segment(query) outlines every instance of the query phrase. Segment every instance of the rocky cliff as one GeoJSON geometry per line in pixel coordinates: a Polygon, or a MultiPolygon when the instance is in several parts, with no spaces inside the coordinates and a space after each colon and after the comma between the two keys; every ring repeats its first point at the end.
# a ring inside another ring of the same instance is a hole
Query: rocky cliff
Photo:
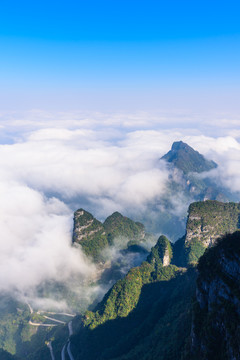
{"type": "Polygon", "coordinates": [[[94,218],[93,215],[83,209],[78,209],[74,214],[73,242],[74,243],[80,244],[84,251],[86,255],[92,258],[96,262],[102,261],[102,255],[101,253],[103,249],[109,245],[106,233],[103,226],[101,222],[94,218]]]}
{"type": "Polygon", "coordinates": [[[135,245],[140,245],[145,243],[147,239],[151,238],[151,235],[146,232],[143,224],[134,221],[124,216],[118,212],[115,212],[102,223],[92,216],[93,215],[83,209],[79,209],[74,214],[73,241],[74,244],[79,244],[83,249],[86,255],[93,258],[94,262],[99,262],[103,261],[103,249],[104,249],[110,246],[117,245],[118,249],[131,249],[135,245]]]}
{"type": "Polygon", "coordinates": [[[189,358],[198,360],[236,360],[240,359],[240,231],[226,236],[214,247],[208,250],[199,262],[198,269],[199,273],[197,281],[196,298],[196,302],[194,306],[194,315],[191,336],[191,352],[189,358]]]}
{"type": "Polygon", "coordinates": [[[240,204],[234,203],[224,203],[216,201],[211,201],[209,200],[204,202],[198,202],[194,203],[189,206],[187,223],[186,230],[186,244],[191,243],[195,239],[201,242],[202,246],[207,247],[213,245],[218,237],[227,233],[231,233],[235,231],[239,228],[240,204]]]}
{"type": "Polygon", "coordinates": [[[224,203],[213,200],[209,200],[202,202],[196,202],[189,205],[185,236],[174,244],[174,260],[178,265],[183,266],[193,263],[197,263],[200,256],[202,256],[206,248],[213,246],[218,238],[226,234],[231,233],[239,229],[240,207],[240,203],[224,203]]]}
{"type": "Polygon", "coordinates": [[[171,150],[167,154],[162,157],[162,159],[170,163],[182,171],[186,174],[190,172],[195,172],[199,173],[211,170],[217,167],[217,165],[213,160],[208,160],[201,154],[195,150],[187,144],[181,141],[173,142],[171,150]]]}

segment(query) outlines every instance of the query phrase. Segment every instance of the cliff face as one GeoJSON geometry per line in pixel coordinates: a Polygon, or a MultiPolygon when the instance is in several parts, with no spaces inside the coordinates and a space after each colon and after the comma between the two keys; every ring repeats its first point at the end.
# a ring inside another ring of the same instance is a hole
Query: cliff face
{"type": "Polygon", "coordinates": [[[189,207],[185,239],[182,251],[182,258],[184,259],[185,265],[191,263],[197,263],[198,259],[202,256],[206,248],[210,247],[215,244],[217,238],[226,234],[234,232],[239,228],[240,208],[240,204],[234,203],[224,203],[208,200],[203,202],[198,202],[192,203],[189,207]]]}
{"type": "Polygon", "coordinates": [[[196,297],[196,302],[194,306],[194,314],[191,338],[191,359],[196,359],[211,360],[216,359],[221,360],[236,360],[240,359],[240,232],[235,232],[234,234],[228,235],[215,247],[208,250],[200,260],[198,266],[199,274],[197,282],[196,297]]]}
{"type": "Polygon", "coordinates": [[[152,238],[150,234],[146,233],[143,224],[134,221],[124,216],[117,212],[114,213],[110,216],[102,223],[92,216],[93,215],[83,209],[79,209],[74,214],[73,243],[78,244],[82,247],[87,256],[92,257],[95,262],[99,262],[103,261],[103,249],[107,247],[115,244],[117,239],[117,247],[120,249],[128,249],[133,248],[134,245],[142,245],[147,239],[152,238]]]}
{"type": "Polygon", "coordinates": [[[190,205],[189,210],[189,214],[187,222],[186,233],[186,243],[190,243],[193,239],[197,239],[205,247],[213,245],[218,237],[227,233],[231,233],[235,231],[239,228],[240,204],[234,203],[223,203],[216,201],[211,201],[209,200],[204,202],[197,202],[190,205]]]}
{"type": "Polygon", "coordinates": [[[84,240],[89,240],[93,239],[96,235],[99,236],[105,235],[104,227],[103,226],[101,222],[96,219],[88,212],[82,209],[78,209],[74,214],[74,221],[73,238],[73,242],[75,242],[79,243],[84,240]]]}
{"type": "Polygon", "coordinates": [[[101,222],[96,219],[88,212],[82,209],[78,209],[74,214],[73,242],[74,243],[80,244],[82,248],[86,255],[92,258],[96,262],[100,262],[104,260],[101,253],[104,248],[108,246],[108,241],[106,233],[103,226],[101,222]]]}

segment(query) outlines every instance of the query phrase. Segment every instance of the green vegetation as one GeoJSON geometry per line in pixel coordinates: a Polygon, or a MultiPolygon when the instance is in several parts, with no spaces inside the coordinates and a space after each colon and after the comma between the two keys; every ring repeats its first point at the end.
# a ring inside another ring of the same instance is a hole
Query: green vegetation
{"type": "Polygon", "coordinates": [[[91,258],[96,262],[105,262],[105,257],[103,251],[106,247],[113,246],[117,241],[117,246],[121,249],[126,249],[131,246],[144,244],[151,236],[150,234],[146,234],[143,224],[135,222],[128,218],[121,215],[120,213],[116,212],[107,218],[103,224],[86,211],[81,208],[74,213],[74,221],[73,242],[80,244],[87,256],[91,258]]]}
{"type": "MultiPolygon", "coordinates": [[[[240,291],[239,281],[240,271],[240,231],[217,240],[218,236],[235,230],[239,227],[240,205],[233,203],[222,204],[216,201],[195,202],[190,205],[186,235],[173,244],[164,236],[160,236],[147,258],[142,264],[129,270],[125,277],[117,281],[93,311],[89,311],[73,320],[75,332],[71,339],[71,347],[76,360],[196,360],[228,360],[229,345],[234,356],[240,353],[239,317],[240,291]],[[194,319],[193,330],[199,345],[196,349],[192,347],[193,342],[191,338],[192,314],[194,319]],[[195,299],[197,271],[199,275],[197,282],[199,299],[195,299]],[[216,325],[221,323],[221,329],[216,325]]],[[[68,338],[68,327],[62,326],[45,328],[30,326],[29,320],[42,323],[48,321],[42,314],[30,313],[28,307],[9,298],[2,298],[0,302],[0,349],[0,359],[7,360],[16,359],[10,354],[14,354],[25,360],[48,360],[50,356],[46,343],[51,340],[55,358],[61,358],[61,348],[68,338]]],[[[101,223],[90,214],[81,209],[75,213],[73,240],[81,245],[87,255],[92,257],[97,262],[102,261],[102,249],[114,245],[114,239],[118,239],[121,245],[123,257],[131,250],[139,251],[147,236],[142,224],[136,223],[116,212],[101,223]]],[[[67,297],[74,303],[77,299],[63,284],[53,283],[43,287],[42,296],[46,297],[54,291],[67,297]]]]}
{"type": "Polygon", "coordinates": [[[124,278],[116,282],[116,283],[109,291],[98,306],[95,312],[87,311],[84,320],[84,325],[90,327],[88,328],[93,329],[109,320],[119,317],[126,317],[136,306],[139,300],[139,299],[143,285],[158,281],[166,281],[176,276],[178,269],[175,265],[163,266],[163,260],[165,252],[168,252],[170,259],[172,254],[171,244],[165,236],[161,236],[148,257],[147,261],[143,262],[141,266],[132,268],[124,278]]]}
{"type": "Polygon", "coordinates": [[[121,239],[128,239],[128,241],[131,241],[131,244],[135,244],[135,242],[139,243],[140,240],[144,239],[145,233],[144,225],[138,222],[135,222],[128,218],[122,215],[118,212],[115,212],[105,220],[103,224],[106,233],[108,237],[109,244],[113,244],[115,238],[121,239]]]}
{"type": "Polygon", "coordinates": [[[185,251],[186,265],[189,264],[197,264],[197,263],[199,259],[204,253],[206,249],[199,240],[198,238],[193,238],[190,243],[185,244],[185,251]]]}
{"type": "MultiPolygon", "coordinates": [[[[124,279],[116,283],[97,307],[95,312],[88,312],[83,320],[84,325],[72,339],[75,349],[75,355],[76,359],[92,360],[97,358],[101,360],[172,360],[205,360],[230,359],[228,350],[229,345],[235,355],[239,354],[240,348],[239,325],[240,321],[237,302],[240,301],[239,275],[240,241],[240,232],[225,236],[223,240],[217,240],[217,245],[207,249],[205,253],[200,259],[198,267],[199,276],[198,281],[198,287],[203,282],[208,284],[212,281],[218,287],[219,279],[226,285],[228,298],[222,294],[224,287],[219,287],[220,294],[217,298],[215,294],[208,294],[207,303],[214,301],[206,308],[200,307],[196,299],[192,302],[196,289],[196,268],[189,266],[185,271],[173,266],[163,266],[164,249],[171,249],[171,245],[165,237],[161,236],[148,258],[141,266],[131,270],[124,279]],[[193,308],[195,335],[200,339],[201,349],[191,349],[191,330],[192,312],[193,308]],[[221,324],[221,330],[224,325],[224,335],[215,324],[221,324]],[[232,262],[228,267],[226,261],[232,262]]],[[[184,243],[184,238],[179,240],[177,247],[180,249],[184,243]]],[[[203,297],[207,295],[207,289],[208,285],[204,285],[203,297]]],[[[206,250],[196,245],[195,253],[199,250],[206,250]]]]}
{"type": "MultiPolygon", "coordinates": [[[[0,348],[6,351],[12,355],[16,355],[18,359],[26,359],[28,354],[32,353],[43,347],[46,340],[53,329],[48,327],[39,327],[30,325],[29,321],[37,322],[38,321],[43,322],[47,320],[38,314],[30,314],[29,309],[27,305],[13,299],[12,297],[5,295],[0,298],[0,348]]],[[[5,354],[6,359],[16,359],[5,354]]],[[[0,356],[0,359],[5,358],[0,356]]],[[[47,354],[49,355],[49,350],[48,350],[47,354]]]]}
{"type": "Polygon", "coordinates": [[[104,261],[104,257],[102,253],[103,249],[107,247],[109,245],[106,237],[105,234],[101,233],[96,233],[95,236],[92,236],[91,239],[81,240],[80,244],[84,252],[87,256],[87,257],[91,258],[96,262],[100,262],[104,261]]]}
{"type": "Polygon", "coordinates": [[[82,209],[78,209],[74,214],[74,223],[73,238],[73,242],[80,244],[84,251],[87,256],[92,258],[95,262],[99,262],[103,261],[103,257],[101,253],[103,249],[109,245],[106,233],[103,226],[101,222],[96,219],[88,212],[82,209]]]}
{"type": "Polygon", "coordinates": [[[198,202],[192,203],[189,207],[189,216],[187,224],[187,231],[196,231],[196,228],[200,227],[202,232],[206,232],[206,234],[202,234],[204,237],[217,234],[218,236],[233,232],[237,230],[239,226],[240,204],[231,202],[229,203],[224,203],[217,201],[211,200],[203,202],[198,202]]]}
{"type": "Polygon", "coordinates": [[[209,200],[204,202],[198,202],[192,203],[189,207],[189,214],[186,229],[187,230],[185,245],[185,264],[194,263],[196,264],[198,260],[203,254],[206,248],[213,245],[218,237],[236,231],[239,227],[240,208],[240,204],[234,203],[222,203],[217,201],[209,200]]]}
{"type": "Polygon", "coordinates": [[[11,354],[16,354],[17,343],[18,345],[23,341],[29,340],[30,334],[28,326],[28,322],[30,318],[28,308],[20,303],[14,300],[9,296],[2,296],[0,300],[0,348],[5,350],[11,354]]]}
{"type": "Polygon", "coordinates": [[[162,234],[159,238],[157,243],[155,247],[153,247],[149,256],[147,260],[151,263],[155,262],[156,266],[159,266],[159,264],[163,265],[164,259],[164,258],[167,254],[168,258],[168,262],[170,263],[173,255],[172,246],[169,240],[163,235],[162,234]]]}
{"type": "Polygon", "coordinates": [[[190,334],[191,326],[191,299],[195,290],[195,282],[196,274],[194,269],[189,269],[186,273],[176,272],[174,277],[168,277],[168,280],[154,281],[142,286],[141,293],[138,302],[135,307],[127,316],[115,318],[100,325],[92,329],[87,326],[80,329],[79,333],[72,337],[71,343],[75,349],[74,356],[76,360],[84,359],[91,360],[97,359],[104,360],[178,360],[183,349],[187,334],[190,334]]]}

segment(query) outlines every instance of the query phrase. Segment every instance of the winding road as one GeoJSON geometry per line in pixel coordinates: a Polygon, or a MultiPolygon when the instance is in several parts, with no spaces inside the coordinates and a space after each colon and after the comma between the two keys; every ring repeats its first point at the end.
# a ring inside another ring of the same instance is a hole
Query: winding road
{"type": "Polygon", "coordinates": [[[52,347],[51,342],[51,340],[47,345],[50,351],[51,357],[52,360],[55,360],[55,358],[52,347]]]}
{"type": "MultiPolygon", "coordinates": [[[[72,324],[72,320],[67,323],[68,327],[69,335],[67,341],[64,345],[61,351],[61,360],[66,360],[65,356],[67,353],[67,358],[71,359],[69,360],[74,360],[74,358],[71,351],[71,347],[70,338],[73,333],[72,324]]],[[[42,323],[36,323],[29,320],[29,324],[33,326],[42,326],[46,327],[53,326],[58,326],[58,324],[63,324],[65,326],[66,322],[54,318],[46,315],[42,315],[44,318],[52,321],[55,322],[50,324],[42,323]]],[[[64,313],[59,313],[49,312],[40,310],[36,313],[40,315],[42,313],[48,314],[53,316],[54,315],[63,315],[71,317],[75,317],[75,314],[64,313]]],[[[51,342],[50,340],[47,344],[47,345],[49,349],[51,357],[51,360],[55,360],[55,358],[51,342]]],[[[33,315],[34,311],[29,303],[26,304],[28,305],[31,315],[32,313],[33,315]]]]}
{"type": "Polygon", "coordinates": [[[67,348],[68,357],[69,355],[70,360],[74,360],[74,358],[71,352],[71,347],[70,349],[71,344],[70,341],[70,337],[73,333],[72,326],[72,321],[71,321],[68,323],[69,337],[67,341],[64,345],[61,352],[61,360],[65,360],[65,356],[66,350],[67,348]]]}

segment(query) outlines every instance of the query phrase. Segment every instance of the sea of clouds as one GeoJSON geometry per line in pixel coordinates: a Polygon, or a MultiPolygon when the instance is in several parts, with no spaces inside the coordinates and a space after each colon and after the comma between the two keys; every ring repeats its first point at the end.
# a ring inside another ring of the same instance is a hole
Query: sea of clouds
{"type": "MultiPolygon", "coordinates": [[[[73,212],[81,207],[91,212],[98,219],[103,220],[115,210],[134,219],[143,218],[155,202],[161,203],[161,197],[165,194],[169,171],[164,161],[158,161],[169,150],[174,141],[182,140],[219,165],[217,169],[211,171],[211,176],[218,179],[218,183],[226,187],[231,191],[240,191],[240,123],[239,119],[220,117],[209,122],[208,118],[203,120],[175,114],[138,114],[62,113],[54,114],[37,111],[23,113],[0,114],[0,227],[1,231],[0,244],[0,291],[16,291],[26,294],[44,281],[66,281],[73,276],[84,278],[93,276],[96,269],[80,251],[71,246],[73,212]]],[[[175,204],[176,214],[186,211],[182,198],[172,200],[175,204]]]]}

